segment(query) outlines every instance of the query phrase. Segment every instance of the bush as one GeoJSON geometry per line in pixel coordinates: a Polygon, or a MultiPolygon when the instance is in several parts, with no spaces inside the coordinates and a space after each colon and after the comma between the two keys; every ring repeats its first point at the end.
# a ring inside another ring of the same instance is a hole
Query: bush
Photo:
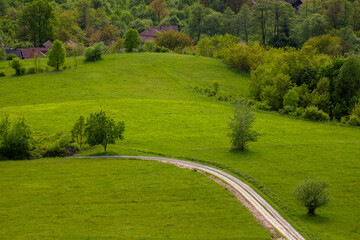
{"type": "Polygon", "coordinates": [[[155,52],[161,53],[160,52],[164,53],[165,52],[169,52],[170,50],[164,47],[157,46],[155,49],[155,52]]]}
{"type": "Polygon", "coordinates": [[[318,108],[314,106],[310,106],[306,108],[303,114],[303,117],[314,121],[328,121],[330,120],[329,115],[325,113],[321,110],[318,110],[318,108]]]}
{"type": "Polygon", "coordinates": [[[227,34],[223,35],[216,35],[210,38],[208,37],[202,39],[198,42],[197,47],[200,55],[204,56],[213,57],[222,57],[223,55],[223,51],[227,49],[227,48],[234,47],[240,40],[240,38],[227,34]]]}
{"type": "Polygon", "coordinates": [[[87,48],[85,51],[85,61],[88,62],[92,62],[97,61],[102,59],[102,56],[105,52],[106,48],[103,42],[99,42],[101,43],[97,43],[91,47],[87,48]]]}
{"type": "Polygon", "coordinates": [[[6,60],[9,61],[10,61],[17,57],[15,54],[9,54],[6,56],[6,60]]]}
{"type": "Polygon", "coordinates": [[[158,47],[159,47],[155,42],[151,41],[145,41],[145,42],[140,50],[146,52],[155,52],[158,47]]]}
{"type": "Polygon", "coordinates": [[[252,69],[256,69],[262,62],[264,58],[265,52],[266,52],[264,48],[260,46],[252,46],[238,45],[234,45],[236,46],[226,48],[223,52],[222,57],[225,63],[239,70],[245,71],[249,72],[252,69]]]}
{"type": "Polygon", "coordinates": [[[190,36],[186,34],[181,32],[169,31],[162,31],[156,35],[155,42],[158,45],[164,47],[173,51],[180,52],[186,47],[192,46],[193,45],[193,41],[190,36]]]}
{"type": "Polygon", "coordinates": [[[25,74],[26,69],[22,66],[22,62],[21,64],[19,57],[18,59],[17,57],[13,59],[10,64],[11,66],[15,71],[17,76],[19,76],[25,74]]]}
{"type": "Polygon", "coordinates": [[[351,115],[348,121],[348,124],[355,126],[360,126],[360,119],[359,117],[355,115],[351,115]]]}
{"type": "Polygon", "coordinates": [[[124,39],[120,37],[121,38],[118,38],[117,42],[110,47],[107,52],[107,53],[111,54],[118,53],[123,53],[124,45],[124,39]]]}
{"type": "Polygon", "coordinates": [[[32,157],[32,146],[31,142],[32,138],[32,133],[24,118],[19,118],[12,124],[8,116],[4,116],[0,121],[0,158],[4,159],[19,160],[24,159],[28,159],[32,157]]]}
{"type": "Polygon", "coordinates": [[[0,77],[5,77],[7,75],[3,72],[0,72],[0,77]]]}
{"type": "Polygon", "coordinates": [[[33,67],[31,67],[27,69],[26,73],[29,74],[35,74],[36,73],[36,69],[33,67]]]}
{"type": "Polygon", "coordinates": [[[70,156],[76,153],[78,149],[74,143],[74,142],[70,136],[62,133],[53,134],[38,132],[36,133],[35,134],[34,141],[36,152],[36,156],[41,157],[61,157],[70,156]]]}
{"type": "Polygon", "coordinates": [[[327,183],[323,181],[317,180],[315,180],[305,179],[302,183],[297,186],[294,192],[294,195],[297,200],[304,206],[308,209],[308,214],[310,215],[314,215],[317,208],[327,205],[330,201],[329,195],[326,188],[327,188],[327,183]]]}

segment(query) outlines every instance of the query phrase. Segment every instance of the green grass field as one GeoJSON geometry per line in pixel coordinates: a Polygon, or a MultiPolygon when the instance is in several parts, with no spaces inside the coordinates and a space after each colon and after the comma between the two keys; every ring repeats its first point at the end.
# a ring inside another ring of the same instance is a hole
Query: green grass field
{"type": "Polygon", "coordinates": [[[63,159],[47,159],[42,160],[15,162],[0,162],[0,186],[1,190],[0,203],[0,238],[4,240],[27,239],[185,239],[270,239],[270,235],[237,200],[233,195],[207,177],[187,169],[181,169],[174,166],[152,162],[128,160],[86,159],[81,160],[63,159]]]}
{"type": "MultiPolygon", "coordinates": [[[[6,63],[0,63],[0,70],[9,75],[0,79],[0,113],[26,116],[34,131],[57,132],[61,131],[68,132],[78,117],[102,109],[117,120],[124,120],[126,125],[125,140],[114,146],[109,146],[109,150],[118,154],[141,155],[158,154],[180,158],[194,158],[206,161],[215,161],[249,175],[268,188],[283,203],[277,204],[287,207],[281,213],[288,219],[309,239],[360,239],[360,195],[360,170],[360,129],[350,127],[299,120],[267,112],[258,112],[255,127],[262,135],[257,142],[250,145],[250,151],[243,153],[229,152],[229,144],[227,124],[228,117],[231,113],[231,106],[226,102],[222,102],[196,93],[191,87],[195,85],[207,87],[214,81],[219,81],[221,90],[246,96],[250,80],[248,75],[233,70],[216,59],[192,56],[169,54],[143,54],[107,55],[103,61],[94,63],[81,63],[78,68],[57,73],[50,73],[17,77],[9,76],[13,72],[6,63]],[[332,195],[332,201],[329,206],[318,211],[318,216],[310,217],[305,214],[306,210],[296,204],[292,194],[294,188],[306,177],[318,177],[330,182],[329,190],[332,195]]],[[[101,147],[97,147],[83,154],[93,154],[101,151],[101,147]]],[[[25,64],[31,65],[30,61],[25,64]]]]}

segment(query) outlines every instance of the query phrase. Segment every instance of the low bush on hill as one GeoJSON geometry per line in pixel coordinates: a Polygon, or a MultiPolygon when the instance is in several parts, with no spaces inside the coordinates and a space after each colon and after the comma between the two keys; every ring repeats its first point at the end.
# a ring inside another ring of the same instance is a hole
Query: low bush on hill
{"type": "Polygon", "coordinates": [[[88,62],[92,62],[97,61],[102,59],[102,56],[105,52],[106,48],[104,44],[104,43],[101,42],[96,44],[91,47],[87,48],[85,51],[85,61],[88,62]]]}

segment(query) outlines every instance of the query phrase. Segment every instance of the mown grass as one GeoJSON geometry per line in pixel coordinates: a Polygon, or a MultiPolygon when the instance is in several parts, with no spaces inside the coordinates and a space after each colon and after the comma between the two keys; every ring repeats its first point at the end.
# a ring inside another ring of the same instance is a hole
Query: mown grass
{"type": "MultiPolygon", "coordinates": [[[[191,158],[217,162],[251,176],[271,191],[281,201],[286,212],[281,212],[311,239],[360,239],[359,181],[360,129],[343,126],[305,121],[266,112],[258,112],[255,127],[262,135],[258,142],[250,145],[250,151],[243,153],[229,152],[227,121],[231,111],[231,104],[198,94],[190,87],[196,85],[207,87],[214,81],[219,81],[222,90],[246,96],[249,83],[248,75],[234,71],[216,59],[170,54],[128,54],[108,56],[102,62],[79,65],[78,69],[61,72],[16,77],[8,76],[0,80],[0,113],[9,113],[13,115],[23,115],[28,119],[34,130],[52,132],[69,131],[79,115],[87,115],[92,112],[103,109],[116,119],[124,120],[126,125],[125,140],[114,146],[110,146],[109,150],[121,154],[146,155],[150,153],[176,157],[191,158]],[[294,187],[306,177],[318,177],[330,182],[329,190],[332,195],[333,201],[328,207],[320,210],[318,216],[308,217],[305,210],[295,202],[292,194],[294,187]]],[[[101,151],[101,147],[97,147],[83,153],[92,154],[101,151]]]]}
{"type": "Polygon", "coordinates": [[[43,160],[8,162],[0,162],[0,187],[1,191],[0,202],[0,233],[1,239],[160,239],[270,239],[270,235],[237,200],[234,196],[205,176],[187,169],[181,169],[174,166],[149,161],[98,159],[41,159],[43,160]]]}

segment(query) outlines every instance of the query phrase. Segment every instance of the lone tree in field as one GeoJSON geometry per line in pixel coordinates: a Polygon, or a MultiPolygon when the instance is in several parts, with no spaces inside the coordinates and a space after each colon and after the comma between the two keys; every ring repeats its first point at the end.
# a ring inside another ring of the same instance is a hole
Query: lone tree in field
{"type": "Polygon", "coordinates": [[[87,142],[90,146],[99,145],[103,145],[105,153],[108,144],[114,144],[117,139],[123,140],[123,133],[125,129],[124,122],[117,122],[116,124],[114,120],[107,116],[105,112],[101,110],[102,111],[91,114],[87,121],[85,125],[85,134],[87,142]]]}
{"type": "Polygon", "coordinates": [[[125,35],[124,46],[125,47],[127,52],[132,52],[133,49],[139,47],[141,43],[141,40],[138,31],[134,29],[129,29],[126,33],[125,35]]]}
{"type": "Polygon", "coordinates": [[[58,40],[56,40],[53,44],[51,49],[48,53],[48,60],[47,64],[52,67],[53,67],[58,71],[61,65],[62,65],[65,63],[66,51],[62,44],[62,42],[58,40]]]}
{"type": "Polygon", "coordinates": [[[294,195],[297,200],[304,206],[308,209],[308,214],[311,215],[315,215],[315,210],[320,207],[327,205],[330,201],[329,194],[327,190],[327,183],[323,181],[317,180],[305,179],[302,183],[297,186],[294,192],[294,195]]]}
{"type": "Polygon", "coordinates": [[[231,131],[229,135],[232,145],[231,150],[238,151],[242,151],[246,150],[248,142],[252,142],[256,141],[259,134],[252,129],[252,125],[255,120],[255,116],[249,103],[243,100],[239,100],[234,105],[234,116],[230,118],[229,124],[228,124],[231,131]]]}
{"type": "Polygon", "coordinates": [[[83,140],[85,133],[85,118],[82,116],[81,115],[73,127],[73,129],[71,131],[71,135],[73,139],[75,139],[80,148],[82,147],[83,140]]]}

